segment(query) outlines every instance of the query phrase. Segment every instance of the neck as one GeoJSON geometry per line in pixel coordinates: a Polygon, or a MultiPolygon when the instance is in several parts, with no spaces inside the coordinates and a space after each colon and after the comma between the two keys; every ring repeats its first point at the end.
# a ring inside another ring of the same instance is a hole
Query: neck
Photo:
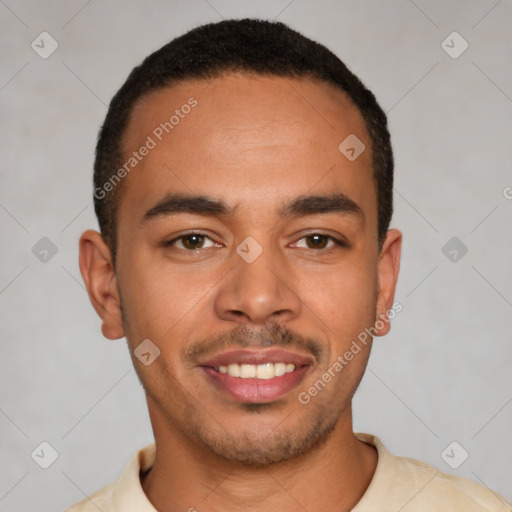
{"type": "Polygon", "coordinates": [[[351,407],[344,414],[326,441],[320,446],[299,458],[263,467],[252,467],[228,461],[219,457],[208,449],[200,447],[173,430],[159,427],[165,425],[163,418],[157,418],[158,413],[151,414],[156,446],[156,460],[150,471],[141,475],[141,484],[146,495],[158,511],[174,510],[227,512],[243,510],[253,512],[276,510],[319,512],[324,510],[349,511],[357,504],[369,486],[377,465],[377,454],[376,449],[360,441],[353,435],[351,407]]]}

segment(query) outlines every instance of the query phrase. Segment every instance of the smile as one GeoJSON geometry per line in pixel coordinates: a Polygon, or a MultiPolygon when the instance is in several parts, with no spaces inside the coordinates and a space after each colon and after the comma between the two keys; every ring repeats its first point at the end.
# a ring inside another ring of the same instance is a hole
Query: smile
{"type": "Polygon", "coordinates": [[[298,387],[313,364],[313,359],[308,356],[274,348],[269,350],[238,350],[221,354],[202,362],[198,366],[204,373],[208,382],[224,395],[242,403],[269,403],[282,399],[294,389],[298,387]]]}
{"type": "Polygon", "coordinates": [[[265,380],[272,379],[276,377],[280,377],[295,370],[295,365],[291,363],[279,362],[276,363],[268,362],[266,363],[256,365],[252,364],[240,364],[234,363],[227,366],[220,366],[214,369],[222,373],[234,377],[245,379],[253,378],[265,380]]]}

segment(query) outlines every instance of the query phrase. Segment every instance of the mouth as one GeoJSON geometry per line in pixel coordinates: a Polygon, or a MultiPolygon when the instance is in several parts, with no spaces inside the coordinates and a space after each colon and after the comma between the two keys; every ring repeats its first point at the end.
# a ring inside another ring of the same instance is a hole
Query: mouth
{"type": "Polygon", "coordinates": [[[295,370],[295,365],[291,363],[280,362],[276,363],[267,362],[259,365],[233,363],[226,366],[221,365],[215,368],[216,371],[233,377],[245,379],[254,378],[262,380],[266,380],[282,376],[295,370]]]}
{"type": "Polygon", "coordinates": [[[219,355],[198,365],[203,370],[209,381],[224,393],[242,403],[269,403],[280,399],[300,384],[313,362],[312,358],[285,351],[276,349],[268,351],[235,351],[219,355]]]}

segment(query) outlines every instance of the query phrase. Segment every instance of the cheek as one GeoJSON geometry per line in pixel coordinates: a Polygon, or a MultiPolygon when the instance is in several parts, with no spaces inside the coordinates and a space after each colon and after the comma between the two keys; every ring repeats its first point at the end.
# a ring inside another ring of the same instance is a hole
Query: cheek
{"type": "Polygon", "coordinates": [[[376,284],[377,284],[376,271],[371,264],[365,262],[363,257],[355,257],[345,265],[334,266],[319,273],[297,273],[294,282],[299,283],[298,294],[301,299],[316,314],[338,335],[344,336],[365,327],[373,321],[375,310],[376,284]]]}
{"type": "Polygon", "coordinates": [[[201,308],[202,300],[207,300],[208,283],[203,280],[200,286],[192,274],[180,271],[175,267],[141,257],[132,259],[126,263],[125,268],[130,270],[123,274],[124,279],[120,280],[126,319],[130,323],[131,333],[141,339],[148,338],[163,341],[173,334],[174,329],[188,314],[201,308]]]}

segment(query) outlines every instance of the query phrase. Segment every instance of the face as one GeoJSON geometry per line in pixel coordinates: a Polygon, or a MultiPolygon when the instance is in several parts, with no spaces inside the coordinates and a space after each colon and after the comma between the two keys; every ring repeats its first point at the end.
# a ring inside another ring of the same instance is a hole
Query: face
{"type": "MultiPolygon", "coordinates": [[[[371,342],[362,345],[340,372],[336,365],[362,333],[391,308],[398,269],[400,234],[391,229],[380,253],[378,248],[376,191],[371,168],[371,143],[359,112],[341,92],[319,81],[229,74],[211,81],[188,81],[153,93],[137,103],[123,143],[127,162],[135,150],[140,159],[123,180],[119,207],[116,273],[104,265],[103,272],[87,273],[86,266],[101,252],[108,261],[108,250],[97,237],[88,250],[82,239],[81,269],[94,303],[103,320],[103,332],[109,338],[127,337],[134,364],[146,392],[154,430],[226,459],[249,464],[265,464],[295,457],[322,443],[339,424],[351,420],[350,402],[367,364],[371,342]],[[337,147],[349,134],[355,134],[367,148],[352,162],[337,147]],[[133,353],[145,339],[145,356],[140,361],[133,353]]],[[[386,334],[387,322],[376,334],[386,334]]]]}

